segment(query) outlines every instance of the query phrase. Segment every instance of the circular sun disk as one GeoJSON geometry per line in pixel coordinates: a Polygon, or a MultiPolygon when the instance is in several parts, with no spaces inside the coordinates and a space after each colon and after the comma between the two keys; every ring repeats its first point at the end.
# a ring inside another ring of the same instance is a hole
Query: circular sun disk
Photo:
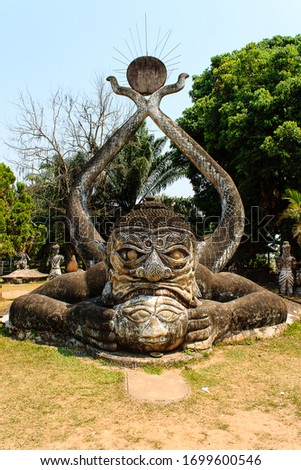
{"type": "Polygon", "coordinates": [[[167,71],[165,66],[163,62],[156,57],[148,56],[143,56],[137,58],[130,63],[127,70],[127,79],[130,86],[136,91],[145,96],[151,95],[153,93],[164,85],[167,78],[167,71]]]}

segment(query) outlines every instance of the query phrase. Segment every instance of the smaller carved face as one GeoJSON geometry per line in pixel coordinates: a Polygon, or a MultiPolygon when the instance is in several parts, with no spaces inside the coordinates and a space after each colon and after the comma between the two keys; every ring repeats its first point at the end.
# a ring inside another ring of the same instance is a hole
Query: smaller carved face
{"type": "Polygon", "coordinates": [[[116,314],[114,318],[115,328],[115,332],[119,344],[123,347],[127,349],[143,352],[162,351],[168,351],[176,348],[183,341],[188,325],[188,312],[186,308],[174,299],[163,296],[139,296],[115,307],[116,314]]]}

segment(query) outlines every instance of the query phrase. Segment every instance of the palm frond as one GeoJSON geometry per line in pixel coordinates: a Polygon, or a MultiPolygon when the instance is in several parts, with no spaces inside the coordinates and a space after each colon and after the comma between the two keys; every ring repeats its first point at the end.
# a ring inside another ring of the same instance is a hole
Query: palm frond
{"type": "Polygon", "coordinates": [[[301,223],[301,192],[298,191],[293,189],[286,189],[282,197],[282,199],[287,200],[289,203],[287,207],[282,213],[280,217],[280,220],[285,219],[290,219],[296,222],[297,223],[301,223]]]}

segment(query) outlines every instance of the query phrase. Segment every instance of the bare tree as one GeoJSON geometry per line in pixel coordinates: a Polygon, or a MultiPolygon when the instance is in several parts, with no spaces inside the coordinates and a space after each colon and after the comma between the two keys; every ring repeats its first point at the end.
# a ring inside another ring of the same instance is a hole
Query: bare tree
{"type": "Polygon", "coordinates": [[[66,159],[75,154],[81,152],[91,158],[102,145],[106,139],[120,124],[121,116],[128,113],[113,103],[113,95],[104,79],[97,77],[96,82],[96,92],[93,97],[76,97],[59,89],[50,98],[49,103],[45,105],[36,101],[28,90],[20,95],[17,106],[18,114],[15,124],[8,125],[12,136],[11,141],[6,144],[17,153],[20,158],[15,163],[19,171],[25,175],[29,173],[38,174],[41,164],[47,164],[55,155],[60,164],[61,172],[65,188],[69,189],[68,175],[66,159]]]}
{"type": "MultiPolygon", "coordinates": [[[[14,163],[19,171],[31,186],[36,203],[36,212],[39,216],[48,217],[50,207],[55,208],[56,219],[51,222],[66,220],[68,199],[74,180],[81,169],[97,152],[114,132],[129,113],[129,109],[116,105],[120,100],[113,101],[113,93],[106,80],[96,76],[94,93],[91,97],[74,96],[59,89],[50,98],[47,104],[38,102],[28,90],[21,94],[17,106],[18,114],[15,123],[9,126],[12,138],[7,144],[19,157],[14,163]]],[[[71,257],[72,247],[68,243],[65,247],[71,257]]],[[[69,231],[70,227],[65,226],[65,230],[69,231]]],[[[54,228],[50,225],[50,231],[54,228]]]]}

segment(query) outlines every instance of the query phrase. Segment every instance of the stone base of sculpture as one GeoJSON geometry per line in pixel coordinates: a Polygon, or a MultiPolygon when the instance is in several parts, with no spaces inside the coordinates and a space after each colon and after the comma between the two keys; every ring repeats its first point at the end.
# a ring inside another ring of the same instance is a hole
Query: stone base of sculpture
{"type": "Polygon", "coordinates": [[[7,275],[2,276],[3,281],[6,283],[15,284],[19,284],[33,282],[46,280],[48,278],[48,274],[41,273],[38,271],[34,269],[30,269],[26,268],[27,269],[18,269],[7,275]]]}

